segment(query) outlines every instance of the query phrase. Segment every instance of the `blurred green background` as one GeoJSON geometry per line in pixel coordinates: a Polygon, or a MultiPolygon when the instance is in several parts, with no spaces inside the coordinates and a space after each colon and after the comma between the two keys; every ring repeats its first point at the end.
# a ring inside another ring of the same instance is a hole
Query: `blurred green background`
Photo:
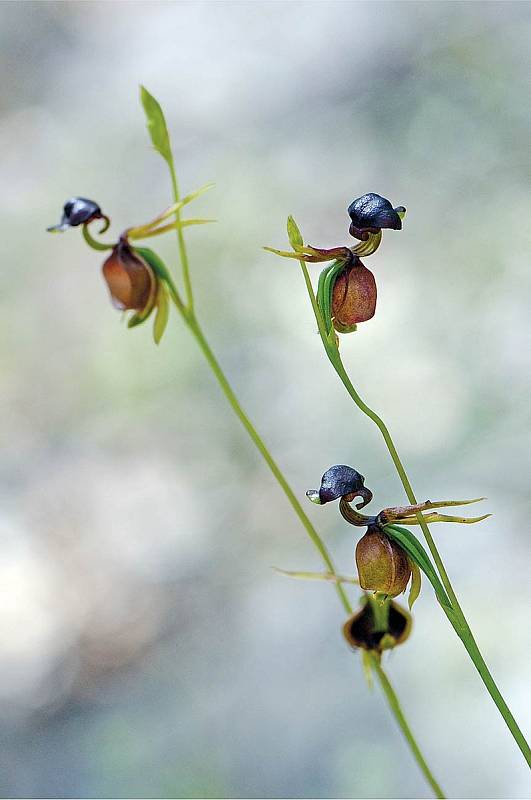
{"type": "MultiPolygon", "coordinates": [[[[344,618],[331,586],[287,581],[270,568],[321,569],[321,564],[284,497],[229,409],[193,341],[175,314],[159,349],[146,326],[129,332],[108,301],[97,254],[85,248],[78,230],[55,238],[44,233],[72,194],[94,197],[113,218],[113,231],[148,220],[171,201],[165,165],[151,150],[137,96],[141,81],[160,99],[168,115],[183,192],[214,179],[217,188],[193,207],[193,215],[216,216],[219,224],[187,232],[200,317],[216,351],[244,404],[301,498],[333,463],[349,463],[361,470],[375,493],[375,508],[403,502],[404,495],[378,431],[354,408],[322,353],[298,265],[262,252],[261,245],[285,246],[285,219],[292,212],[310,243],[326,247],[348,242],[346,207],[354,197],[373,190],[408,208],[403,233],[389,232],[370,265],[380,286],[377,316],[341,343],[344,359],[362,395],[388,420],[419,498],[487,496],[492,518],[475,528],[438,527],[435,534],[484,653],[520,724],[529,730],[529,553],[531,406],[529,71],[530,3],[133,3],[13,2],[0,6],[0,152],[2,244],[2,407],[0,791],[11,797],[424,797],[429,793],[378,690],[367,691],[358,656],[347,650],[339,631],[344,618]]],[[[451,797],[525,798],[530,790],[525,763],[426,585],[409,643],[386,658],[388,670],[431,765],[451,797]]],[[[341,571],[353,573],[353,535],[332,506],[307,510],[332,549],[341,571]]],[[[161,253],[176,265],[175,239],[160,241],[161,253]]]]}

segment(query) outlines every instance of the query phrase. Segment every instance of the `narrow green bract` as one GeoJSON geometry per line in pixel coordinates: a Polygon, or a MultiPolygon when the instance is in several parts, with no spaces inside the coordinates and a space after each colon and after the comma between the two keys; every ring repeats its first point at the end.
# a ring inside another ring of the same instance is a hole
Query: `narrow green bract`
{"type": "Polygon", "coordinates": [[[140,87],[141,100],[146,117],[148,130],[153,144],[155,148],[166,161],[171,164],[173,160],[169,135],[163,111],[159,103],[148,91],[144,86],[140,87]]]}
{"type": "Polygon", "coordinates": [[[171,276],[167,268],[162,260],[154,251],[149,248],[139,247],[134,247],[135,251],[139,253],[154,271],[156,275],[168,284],[172,282],[171,276]]]}
{"type": "Polygon", "coordinates": [[[165,287],[160,284],[158,291],[157,310],[154,323],[153,334],[155,344],[159,344],[166,327],[168,321],[169,311],[169,305],[165,287]]]}
{"type": "Polygon", "coordinates": [[[303,246],[303,240],[302,235],[293,217],[289,214],[287,221],[287,232],[290,243],[294,250],[298,247],[303,246]]]}
{"type": "Polygon", "coordinates": [[[412,573],[409,595],[408,596],[408,604],[410,612],[414,604],[420,593],[421,587],[421,573],[419,568],[417,564],[410,557],[410,562],[412,573]]]}
{"type": "Polygon", "coordinates": [[[400,545],[414,563],[416,563],[425,574],[432,585],[439,601],[448,613],[453,614],[453,609],[450,601],[434,567],[426,551],[422,545],[412,532],[405,528],[394,525],[387,525],[384,529],[386,534],[400,545]]]}
{"type": "Polygon", "coordinates": [[[317,300],[318,305],[323,317],[326,327],[326,331],[328,335],[332,334],[332,345],[335,341],[335,337],[333,334],[333,329],[331,305],[331,296],[334,282],[339,273],[344,269],[345,262],[340,260],[336,260],[322,271],[319,277],[317,300]]]}

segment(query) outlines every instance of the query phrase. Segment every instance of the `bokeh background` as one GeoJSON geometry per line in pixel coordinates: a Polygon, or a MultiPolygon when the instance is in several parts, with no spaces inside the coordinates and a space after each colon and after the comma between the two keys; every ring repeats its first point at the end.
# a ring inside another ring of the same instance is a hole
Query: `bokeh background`
{"type": "MultiPolygon", "coordinates": [[[[488,662],[520,723],[529,731],[529,539],[531,447],[530,194],[529,3],[133,3],[13,2],[0,6],[0,143],[2,476],[0,587],[0,791],[10,797],[425,797],[429,793],[378,690],[367,691],[359,661],[341,639],[342,610],[330,585],[286,581],[270,568],[321,569],[303,529],[220,393],[199,351],[175,314],[160,348],[154,347],[148,327],[128,331],[108,301],[97,254],[85,248],[78,230],[55,238],[44,233],[73,193],[95,198],[113,218],[113,231],[149,219],[171,201],[168,176],[148,140],[137,95],[141,81],[162,101],[170,124],[183,192],[214,179],[217,187],[192,210],[219,223],[187,233],[200,316],[214,348],[244,404],[301,498],[334,462],[360,468],[375,493],[375,508],[405,500],[379,433],[353,406],[323,356],[298,266],[264,253],[260,245],[285,246],[285,218],[292,212],[310,243],[328,247],[348,241],[346,207],[355,196],[374,190],[409,208],[403,233],[390,232],[370,264],[380,285],[377,317],[342,342],[343,356],[362,395],[383,414],[393,432],[419,498],[488,496],[489,521],[472,528],[438,526],[436,537],[488,662]]],[[[449,796],[524,799],[531,791],[525,764],[427,586],[417,604],[415,630],[408,644],[385,659],[407,714],[449,796]]],[[[333,507],[307,507],[343,572],[353,572],[353,537],[333,507]]],[[[159,250],[176,265],[175,240],[169,235],[159,250]]]]}

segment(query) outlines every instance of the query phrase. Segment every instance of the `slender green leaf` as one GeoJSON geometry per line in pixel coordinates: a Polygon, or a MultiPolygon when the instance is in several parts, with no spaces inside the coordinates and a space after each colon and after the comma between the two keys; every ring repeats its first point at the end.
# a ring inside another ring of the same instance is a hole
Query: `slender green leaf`
{"type": "Polygon", "coordinates": [[[300,255],[296,252],[283,251],[278,249],[267,246],[265,246],[261,249],[286,258],[300,259],[300,255]]]}
{"type": "Polygon", "coordinates": [[[162,278],[166,282],[170,284],[172,283],[172,278],[167,268],[164,263],[154,251],[148,248],[134,246],[135,251],[139,253],[148,263],[158,277],[162,278]]]}
{"type": "Polygon", "coordinates": [[[154,323],[153,334],[154,340],[156,344],[159,344],[165,330],[168,321],[169,313],[169,306],[166,287],[162,282],[159,286],[157,298],[157,310],[154,323]]]}
{"type": "Polygon", "coordinates": [[[290,243],[294,250],[297,250],[297,247],[303,247],[303,239],[300,231],[293,217],[289,214],[287,221],[287,232],[290,243]]]}
{"type": "Polygon", "coordinates": [[[199,197],[206,192],[215,187],[215,185],[213,182],[209,182],[198,189],[192,192],[187,195],[180,201],[175,206],[174,210],[179,210],[179,207],[186,205],[193,201],[199,197]]]}
{"type": "Polygon", "coordinates": [[[408,598],[408,604],[410,611],[412,608],[414,603],[418,597],[420,593],[421,587],[421,572],[418,565],[410,558],[410,562],[412,573],[411,583],[408,598]]]}
{"type": "Polygon", "coordinates": [[[422,545],[412,532],[407,529],[394,525],[387,525],[384,529],[387,535],[398,543],[405,551],[412,561],[416,563],[425,574],[435,590],[436,595],[440,603],[451,614],[453,614],[453,608],[440,579],[427,553],[422,545]]]}
{"type": "Polygon", "coordinates": [[[132,316],[129,319],[127,323],[128,328],[132,328],[144,323],[149,317],[153,310],[154,304],[148,307],[147,312],[144,310],[137,312],[132,316]]]}
{"type": "MultiPolygon", "coordinates": [[[[317,302],[323,316],[328,334],[330,335],[333,330],[331,315],[331,296],[334,283],[337,276],[344,267],[344,261],[336,260],[322,271],[319,277],[317,296],[317,302]]],[[[335,333],[332,340],[335,341],[335,333]]]]}
{"type": "Polygon", "coordinates": [[[290,571],[274,567],[273,568],[277,573],[286,577],[303,580],[308,580],[329,581],[337,583],[347,583],[356,585],[360,585],[357,579],[350,577],[327,572],[326,573],[316,572],[290,571]]]}
{"type": "Polygon", "coordinates": [[[194,219],[182,220],[164,225],[158,228],[148,229],[137,229],[129,233],[129,239],[144,239],[160,235],[167,232],[180,229],[191,226],[201,225],[218,221],[213,219],[206,219],[192,218],[194,219]]]}
{"type": "Polygon", "coordinates": [[[148,130],[154,147],[170,165],[173,161],[169,135],[163,111],[159,103],[148,91],[145,87],[141,86],[140,89],[142,103],[146,117],[148,130]]]}

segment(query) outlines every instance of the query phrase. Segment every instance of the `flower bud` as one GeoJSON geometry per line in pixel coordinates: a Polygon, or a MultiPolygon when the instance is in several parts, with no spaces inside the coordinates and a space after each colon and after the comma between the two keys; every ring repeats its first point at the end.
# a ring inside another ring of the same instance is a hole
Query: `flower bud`
{"type": "Polygon", "coordinates": [[[359,496],[363,498],[363,502],[356,507],[361,509],[371,501],[373,496],[371,491],[364,486],[364,477],[354,469],[346,465],[335,465],[326,471],[322,477],[319,491],[315,490],[309,490],[305,493],[311,501],[319,504],[323,504],[337,499],[343,497],[350,501],[359,496]]]}
{"type": "Polygon", "coordinates": [[[95,219],[105,218],[100,208],[95,202],[85,198],[75,197],[66,202],[63,209],[63,214],[60,223],[47,229],[50,232],[61,232],[66,230],[70,227],[75,227],[90,222],[95,219]]]}
{"type": "Polygon", "coordinates": [[[121,238],[103,265],[102,272],[110,292],[113,305],[120,310],[131,310],[142,311],[147,315],[155,305],[157,290],[157,280],[152,269],[129,245],[125,239],[121,238]]]}
{"type": "Polygon", "coordinates": [[[349,231],[353,237],[363,240],[368,239],[368,233],[376,233],[379,229],[386,228],[401,230],[402,226],[401,214],[405,213],[405,208],[401,206],[394,208],[388,200],[375,193],[368,193],[354,200],[348,208],[348,213],[352,221],[349,231]]]}
{"type": "Polygon", "coordinates": [[[335,329],[339,332],[346,333],[354,329],[357,323],[364,322],[372,318],[375,312],[377,296],[377,289],[375,280],[371,271],[365,267],[359,259],[355,258],[352,264],[339,274],[335,281],[332,291],[331,306],[332,318],[335,329]]]}
{"type": "Polygon", "coordinates": [[[350,646],[379,653],[386,649],[390,649],[404,642],[409,637],[412,625],[412,620],[409,613],[394,601],[390,601],[386,607],[380,600],[365,595],[362,599],[362,608],[348,619],[343,627],[343,633],[350,646]]]}
{"type": "Polygon", "coordinates": [[[395,541],[390,539],[377,525],[370,525],[365,534],[357,543],[355,554],[360,586],[365,590],[383,593],[392,597],[404,592],[411,576],[411,566],[407,554],[395,541]]]}

